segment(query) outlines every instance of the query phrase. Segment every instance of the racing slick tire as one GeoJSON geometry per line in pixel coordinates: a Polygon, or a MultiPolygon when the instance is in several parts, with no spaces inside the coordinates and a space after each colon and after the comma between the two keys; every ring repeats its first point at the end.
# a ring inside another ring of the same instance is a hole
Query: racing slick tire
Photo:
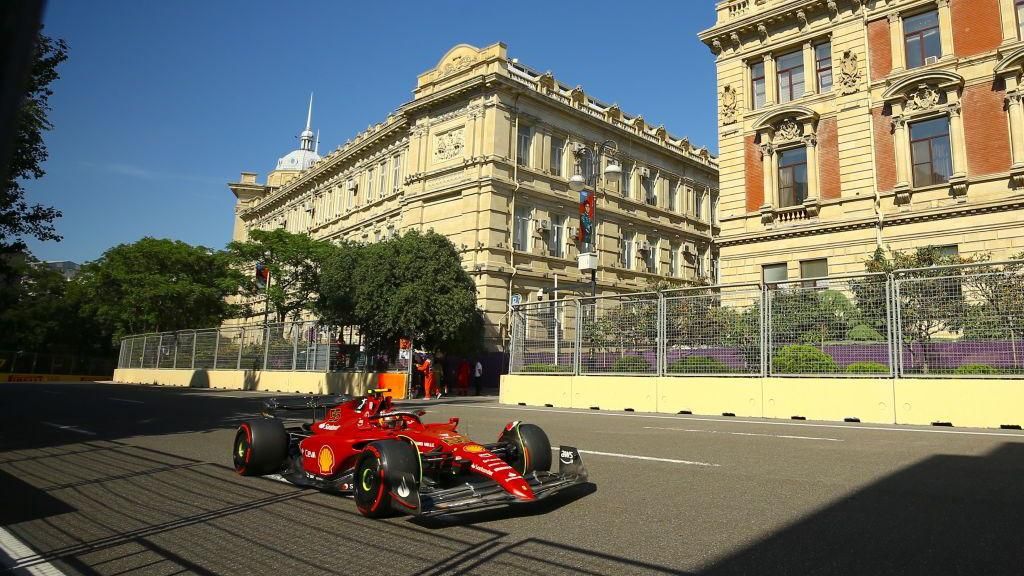
{"type": "Polygon", "coordinates": [[[399,506],[393,506],[394,497],[392,492],[396,491],[401,497],[408,497],[410,492],[418,492],[420,475],[420,456],[417,448],[409,442],[402,440],[380,440],[367,445],[356,461],[354,481],[354,498],[358,511],[364,516],[371,518],[379,518],[391,514],[399,506]],[[401,478],[408,478],[413,480],[399,484],[401,478]]]}
{"type": "Polygon", "coordinates": [[[545,432],[537,425],[513,422],[504,429],[499,437],[499,441],[512,446],[506,461],[522,475],[537,471],[550,471],[552,458],[550,442],[545,432]]]}
{"type": "Polygon", "coordinates": [[[234,468],[237,473],[244,476],[258,476],[278,472],[284,465],[289,445],[289,437],[281,421],[273,418],[261,418],[243,422],[236,433],[232,452],[234,468]]]}

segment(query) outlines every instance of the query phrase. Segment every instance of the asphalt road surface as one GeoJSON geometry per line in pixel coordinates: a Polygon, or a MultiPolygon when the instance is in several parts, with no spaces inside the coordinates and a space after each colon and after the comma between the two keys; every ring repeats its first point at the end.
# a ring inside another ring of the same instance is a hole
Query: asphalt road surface
{"type": "Polygon", "coordinates": [[[494,399],[448,399],[417,403],[429,410],[426,420],[460,416],[464,433],[489,442],[510,419],[542,425],[554,443],[579,447],[594,484],[533,506],[475,512],[448,519],[363,519],[350,500],[267,479],[236,477],[231,468],[230,449],[236,424],[256,412],[266,393],[98,384],[0,384],[0,568],[39,574],[255,574],[492,575],[777,574],[910,575],[917,574],[1024,575],[1024,432],[902,427],[542,409],[498,405],[494,399]]]}

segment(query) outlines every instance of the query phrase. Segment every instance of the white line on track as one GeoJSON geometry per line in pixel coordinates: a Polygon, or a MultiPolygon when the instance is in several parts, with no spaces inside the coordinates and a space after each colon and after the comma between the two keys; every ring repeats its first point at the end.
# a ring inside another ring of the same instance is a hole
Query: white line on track
{"type": "Polygon", "coordinates": [[[40,423],[44,425],[59,429],[66,430],[86,435],[95,436],[97,433],[90,431],[72,426],[56,424],[51,422],[41,421],[40,423]]]}
{"type": "Polygon", "coordinates": [[[720,422],[734,424],[749,424],[783,426],[811,427],[868,431],[886,431],[912,433],[923,433],[1007,437],[1011,437],[1024,440],[1024,433],[1010,433],[956,430],[948,430],[870,426],[845,425],[837,424],[820,424],[800,422],[784,422],[767,420],[752,420],[729,418],[714,418],[704,417],[621,413],[601,411],[563,410],[500,405],[480,406],[468,404],[437,404],[433,406],[445,406],[463,408],[541,412],[560,414],[573,414],[595,416],[658,419],[680,421],[695,421],[720,422]]]}
{"type": "Polygon", "coordinates": [[[20,564],[38,559],[39,555],[6,530],[0,526],[0,566],[14,573],[26,573],[36,576],[64,576],[63,572],[48,562],[44,562],[22,567],[20,564]]]}
{"type": "Polygon", "coordinates": [[[120,402],[136,404],[143,404],[145,403],[143,401],[117,398],[110,397],[109,400],[120,402]]]}
{"type": "MultiPolygon", "coordinates": [[[[721,464],[685,460],[646,456],[612,453],[576,449],[580,454],[584,454],[622,458],[662,462],[709,467],[719,467],[721,464]]],[[[552,451],[558,451],[559,447],[552,447],[552,451]]]]}
{"type": "Polygon", "coordinates": [[[643,429],[673,431],[699,433],[705,433],[722,434],[742,436],[769,437],[776,438],[805,440],[843,442],[844,440],[840,439],[821,437],[790,435],[781,435],[743,432],[730,432],[711,430],[692,429],[661,427],[655,427],[645,426],[643,429]]]}

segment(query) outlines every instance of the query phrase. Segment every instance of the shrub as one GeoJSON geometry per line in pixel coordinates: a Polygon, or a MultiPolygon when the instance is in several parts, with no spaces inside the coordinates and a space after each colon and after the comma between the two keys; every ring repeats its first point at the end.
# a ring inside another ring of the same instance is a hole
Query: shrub
{"type": "Polygon", "coordinates": [[[623,356],[615,361],[612,367],[612,372],[639,373],[643,373],[650,372],[651,368],[650,363],[642,357],[636,356],[623,356]]]}
{"type": "Polygon", "coordinates": [[[707,374],[722,373],[727,373],[731,371],[727,365],[716,358],[700,356],[689,356],[672,362],[667,366],[667,371],[671,373],[707,374]]]}
{"type": "Polygon", "coordinates": [[[558,365],[546,363],[533,363],[523,366],[521,372],[525,373],[547,373],[570,372],[572,371],[572,366],[568,365],[558,365]]]}
{"type": "Polygon", "coordinates": [[[967,364],[957,367],[952,373],[956,375],[991,375],[1000,374],[1001,371],[991,366],[984,364],[975,363],[973,364],[967,364]]]}
{"type": "Polygon", "coordinates": [[[871,342],[884,341],[885,339],[883,335],[873,328],[864,324],[859,324],[850,329],[847,335],[847,339],[853,341],[862,341],[871,342]]]}
{"type": "Polygon", "coordinates": [[[855,362],[846,366],[845,373],[866,374],[889,374],[890,370],[886,365],[877,362],[867,361],[860,362],[855,362]]]}
{"type": "Polygon", "coordinates": [[[834,360],[831,356],[812,346],[806,345],[789,345],[782,348],[773,358],[773,372],[780,374],[797,374],[830,373],[838,372],[838,368],[834,360]]]}

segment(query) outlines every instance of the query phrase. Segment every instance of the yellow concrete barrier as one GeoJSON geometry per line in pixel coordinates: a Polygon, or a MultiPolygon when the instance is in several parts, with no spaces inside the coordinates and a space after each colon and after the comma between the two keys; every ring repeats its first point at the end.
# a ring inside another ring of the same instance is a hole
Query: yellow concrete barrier
{"type": "Polygon", "coordinates": [[[706,415],[734,414],[738,417],[760,417],[788,419],[798,416],[811,420],[842,421],[847,418],[858,418],[861,422],[929,425],[936,422],[948,422],[955,426],[997,428],[1003,425],[1024,426],[1024,380],[968,379],[802,378],[673,377],[503,375],[501,381],[501,403],[613,410],[631,408],[639,412],[677,413],[683,411],[706,415]]]}
{"type": "Polygon", "coordinates": [[[761,417],[763,413],[762,390],[760,379],[755,378],[703,377],[673,377],[658,378],[658,412],[677,413],[681,411],[689,411],[695,414],[721,415],[729,412],[738,417],[761,417]]]}
{"type": "Polygon", "coordinates": [[[11,374],[0,375],[0,381],[25,383],[30,382],[86,382],[103,381],[111,379],[109,375],[67,375],[45,374],[13,373],[11,374]]]}
{"type": "MultiPolygon", "coordinates": [[[[306,394],[347,394],[355,396],[364,394],[367,389],[377,387],[378,377],[376,373],[260,371],[234,370],[116,369],[112,381],[122,383],[155,384],[199,388],[215,388],[241,390],[292,392],[306,394]]],[[[396,391],[396,397],[403,397],[403,393],[396,391]]]]}

